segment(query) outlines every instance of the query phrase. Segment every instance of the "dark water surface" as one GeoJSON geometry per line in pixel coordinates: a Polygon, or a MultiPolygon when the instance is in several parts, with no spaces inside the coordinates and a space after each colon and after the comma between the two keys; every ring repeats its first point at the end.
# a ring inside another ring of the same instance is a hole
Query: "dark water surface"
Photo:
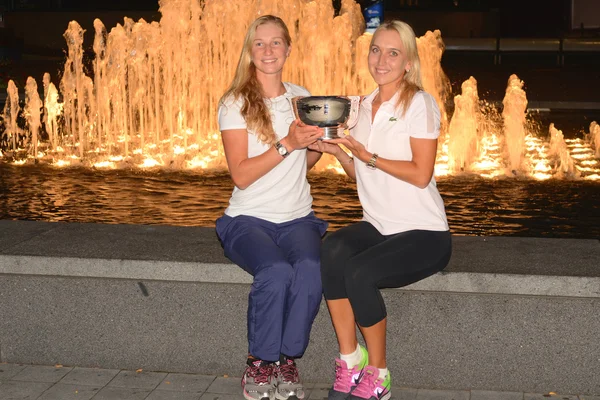
{"type": "MultiPolygon", "coordinates": [[[[57,222],[86,222],[116,224],[145,224],[191,226],[212,226],[225,208],[233,186],[227,171],[182,172],[125,170],[100,170],[77,168],[56,168],[48,166],[14,166],[0,163],[0,219],[12,219],[57,222]]],[[[454,234],[576,238],[600,238],[600,182],[577,180],[540,180],[505,178],[491,180],[473,176],[438,178],[438,185],[444,199],[451,229],[454,234]]],[[[362,217],[354,183],[344,176],[327,173],[309,174],[316,215],[330,222],[330,229],[335,230],[362,217]]]]}

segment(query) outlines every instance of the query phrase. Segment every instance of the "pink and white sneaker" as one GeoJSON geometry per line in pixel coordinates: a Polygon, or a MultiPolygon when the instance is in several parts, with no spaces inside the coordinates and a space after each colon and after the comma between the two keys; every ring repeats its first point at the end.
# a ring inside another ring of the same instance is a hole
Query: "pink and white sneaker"
{"type": "Polygon", "coordinates": [[[333,386],[328,395],[328,400],[344,400],[348,398],[361,379],[363,368],[368,364],[368,352],[364,347],[360,346],[361,354],[361,362],[352,368],[348,368],[346,362],[340,359],[335,359],[335,367],[336,379],[333,386]]]}
{"type": "Polygon", "coordinates": [[[354,389],[348,399],[349,400],[389,400],[391,396],[391,375],[389,372],[385,378],[379,378],[379,369],[375,367],[367,365],[363,370],[362,376],[358,385],[354,389]]]}

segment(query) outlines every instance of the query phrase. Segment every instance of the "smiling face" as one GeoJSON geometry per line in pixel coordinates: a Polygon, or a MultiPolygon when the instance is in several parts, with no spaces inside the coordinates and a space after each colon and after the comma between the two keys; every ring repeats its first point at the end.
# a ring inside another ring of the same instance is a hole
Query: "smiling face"
{"type": "Polygon", "coordinates": [[[380,89],[387,88],[392,88],[397,89],[404,76],[406,70],[410,69],[410,63],[408,60],[406,50],[399,33],[394,29],[383,29],[376,32],[373,38],[370,49],[368,59],[368,64],[369,70],[374,80],[380,87],[380,89]]]}
{"type": "Polygon", "coordinates": [[[271,22],[267,22],[257,27],[251,46],[251,59],[256,68],[256,72],[258,77],[269,75],[277,74],[281,75],[282,68],[289,54],[291,49],[286,40],[284,30],[276,24],[271,22]]]}

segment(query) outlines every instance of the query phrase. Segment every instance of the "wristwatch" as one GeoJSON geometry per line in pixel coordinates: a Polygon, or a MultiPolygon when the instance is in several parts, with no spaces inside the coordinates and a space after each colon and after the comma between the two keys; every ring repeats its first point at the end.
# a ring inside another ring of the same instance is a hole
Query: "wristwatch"
{"type": "Polygon", "coordinates": [[[288,156],[290,154],[284,145],[279,142],[281,141],[276,141],[274,146],[279,154],[284,158],[288,156]]]}
{"type": "Polygon", "coordinates": [[[378,158],[378,154],[377,153],[373,153],[372,157],[370,159],[366,164],[366,167],[370,169],[376,169],[376,167],[375,165],[378,158]]]}

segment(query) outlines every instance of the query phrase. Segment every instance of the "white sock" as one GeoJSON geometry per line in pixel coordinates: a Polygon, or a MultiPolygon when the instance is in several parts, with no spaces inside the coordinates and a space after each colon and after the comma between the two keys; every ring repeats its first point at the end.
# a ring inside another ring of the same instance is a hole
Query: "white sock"
{"type": "Polygon", "coordinates": [[[357,344],[357,346],[354,352],[349,354],[341,354],[340,352],[340,359],[346,362],[348,368],[350,369],[359,364],[361,361],[362,354],[360,349],[360,345],[357,344]]]}
{"type": "Polygon", "coordinates": [[[379,368],[379,378],[385,380],[389,372],[387,368],[379,368]]]}

